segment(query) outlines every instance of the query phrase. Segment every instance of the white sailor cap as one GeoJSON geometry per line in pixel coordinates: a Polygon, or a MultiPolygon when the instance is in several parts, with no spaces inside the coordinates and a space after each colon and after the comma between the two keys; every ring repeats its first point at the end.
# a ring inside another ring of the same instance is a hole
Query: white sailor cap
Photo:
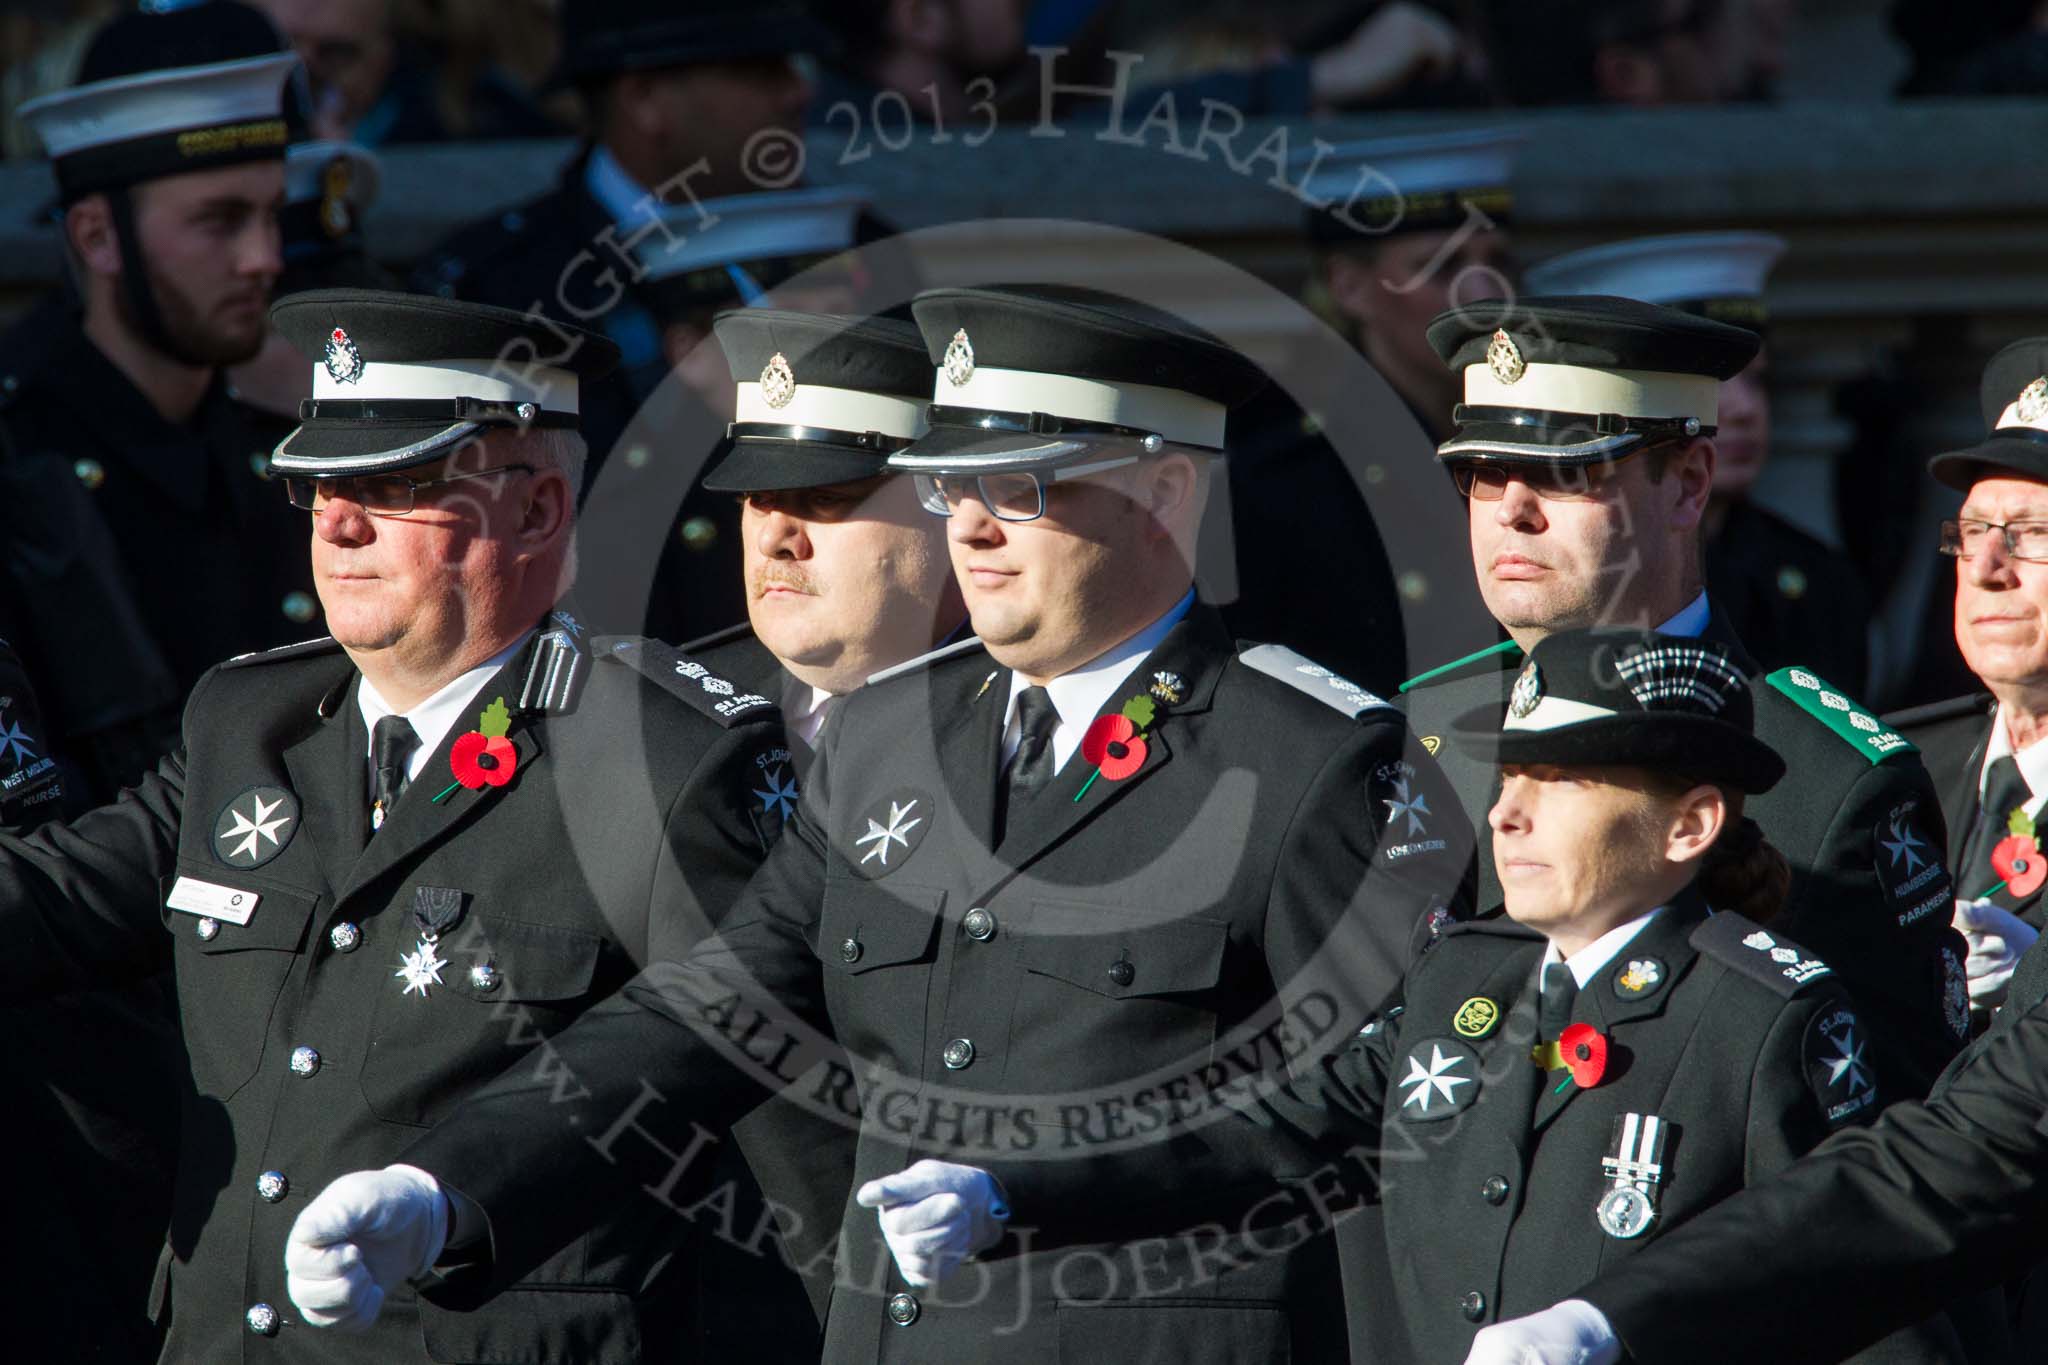
{"type": "Polygon", "coordinates": [[[1677,308],[1719,321],[1760,329],[1768,322],[1763,293],[1769,272],[1787,248],[1784,240],[1774,234],[1742,231],[1661,235],[1631,239],[1565,253],[1528,268],[1523,279],[1527,292],[1537,295],[1614,295],[1677,308]]]}
{"type": "Polygon", "coordinates": [[[300,258],[316,256],[337,246],[359,244],[361,215],[375,202],[381,187],[381,162],[371,150],[350,141],[324,140],[292,144],[286,157],[286,202],[280,213],[280,232],[287,264],[297,264],[300,258]]]}
{"type": "Polygon", "coordinates": [[[1333,245],[1405,232],[1445,230],[1463,224],[1475,208],[1495,224],[1507,224],[1513,213],[1512,175],[1515,155],[1528,135],[1504,129],[1471,129],[1452,132],[1397,136],[1300,149],[1293,157],[1290,178],[1310,205],[1308,220],[1310,237],[1333,245]]]}
{"type": "Polygon", "coordinates": [[[633,256],[659,312],[670,313],[694,303],[752,302],[779,283],[814,263],[855,246],[860,218],[872,202],[868,191],[851,185],[771,191],[660,206],[656,220],[631,228],[633,256]]]}

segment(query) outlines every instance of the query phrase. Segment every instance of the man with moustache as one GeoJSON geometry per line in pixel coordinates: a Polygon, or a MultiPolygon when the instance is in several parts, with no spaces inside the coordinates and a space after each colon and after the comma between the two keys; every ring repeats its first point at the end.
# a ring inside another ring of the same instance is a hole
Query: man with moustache
{"type": "Polygon", "coordinates": [[[1463,895],[1471,841],[1432,765],[1389,706],[1287,650],[1235,645],[1192,591],[1194,539],[1228,408],[1261,381],[1245,359],[1175,318],[1090,290],[930,290],[913,304],[937,376],[928,434],[891,458],[946,523],[951,558],[979,638],[850,695],[828,726],[798,814],[716,944],[655,969],[550,1045],[574,1086],[559,1105],[530,1067],[513,1071],[394,1167],[345,1175],[305,1209],[288,1255],[293,1295],[308,1312],[356,1325],[375,1317],[380,1296],[429,1273],[499,1285],[614,1200],[662,1200],[689,1171],[689,1128],[755,1103],[757,1080],[727,1063],[740,1042],[762,1077],[803,1077],[802,1039],[820,1034],[852,1055],[861,1077],[857,1186],[846,1208],[825,1349],[828,1360],[1039,1361],[1080,1348],[1093,1358],[1324,1359],[1341,1352],[1341,1296],[1328,1278],[1327,1207],[1302,1208],[1267,1140],[1225,1112],[1221,1096],[1325,1040],[1346,1039],[1398,973],[1417,920],[1463,895]]]}
{"type": "Polygon", "coordinates": [[[48,149],[63,209],[62,231],[76,297],[50,297],[0,340],[0,530],[7,538],[4,627],[47,699],[54,751],[72,768],[74,810],[102,801],[142,775],[177,741],[179,708],[198,676],[223,657],[303,637],[313,614],[298,527],[264,472],[266,449],[256,417],[229,393],[222,369],[256,356],[266,336],[265,308],[280,266],[277,215],[284,188],[283,88],[295,61],[260,14],[217,0],[166,14],[130,13],[110,21],[91,42],[74,87],[26,103],[19,112],[48,149]]]}
{"type": "Polygon", "coordinates": [[[729,450],[701,481],[707,490],[738,495],[748,622],[683,646],[684,653],[780,702],[797,772],[806,769],[831,711],[872,675],[896,668],[964,629],[964,606],[946,553],[943,524],[919,506],[912,481],[888,469],[888,457],[923,434],[932,377],[923,342],[914,324],[892,320],[743,308],[718,314],[712,328],[736,388],[729,450]]]}
{"type": "MultiPolygon", "coordinates": [[[[1459,433],[1437,451],[1465,499],[1474,565],[1487,607],[1511,639],[1413,678],[1403,688],[1412,722],[1426,745],[1441,741],[1454,717],[1483,701],[1503,702],[1526,650],[1553,631],[1605,623],[1711,638],[1747,661],[1747,652],[1704,586],[1700,525],[1712,492],[1719,388],[1757,353],[1756,334],[1672,309],[1621,298],[1589,296],[1495,301],[1445,313],[1429,328],[1432,346],[1465,380],[1459,433]]],[[[1833,965],[1862,1005],[1887,1101],[1922,1095],[1968,1033],[1963,943],[1949,928],[1951,885],[1941,861],[1944,827],[1936,791],[1913,746],[1813,671],[1795,666],[1765,672],[1746,661],[1757,701],[1756,734],[1785,757],[1800,780],[1759,798],[1750,812],[1794,869],[1782,927],[1833,965]]],[[[1495,792],[1495,773],[1446,745],[1439,756],[1468,813],[1482,820],[1495,792]]],[[[1482,851],[1480,902],[1498,903],[1498,884],[1482,851]]]]}
{"type": "MultiPolygon", "coordinates": [[[[165,1360],[485,1360],[514,1343],[554,1359],[730,1359],[702,1343],[719,1305],[698,1303],[680,1279],[719,1239],[645,1201],[605,1211],[589,1236],[528,1266],[519,1287],[485,1307],[395,1299],[380,1330],[360,1341],[309,1332],[283,1292],[283,1239],[310,1194],[338,1172],[388,1160],[482,1081],[533,1050],[656,955],[676,952],[710,932],[765,853],[763,829],[746,816],[763,758],[782,747],[776,706],[650,641],[589,639],[561,598],[574,576],[580,381],[617,358],[589,333],[551,366],[560,333],[517,313],[394,293],[338,290],[298,294],[274,307],[275,326],[318,363],[304,421],[273,455],[292,505],[301,508],[330,637],[239,658],[205,673],[186,709],[182,745],[120,802],[0,843],[0,920],[10,941],[0,991],[10,1001],[170,968],[193,1089],[180,1113],[172,1208],[148,1310],[168,1332],[165,1360]]],[[[763,1286],[784,1274],[788,1305],[750,1332],[752,1358],[815,1359],[817,1327],[800,1289],[774,1259],[733,1247],[763,1286]]]]}

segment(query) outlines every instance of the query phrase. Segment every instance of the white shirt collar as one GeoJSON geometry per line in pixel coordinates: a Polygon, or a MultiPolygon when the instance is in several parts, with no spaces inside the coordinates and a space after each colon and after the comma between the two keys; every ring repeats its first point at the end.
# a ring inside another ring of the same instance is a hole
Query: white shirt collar
{"type": "Polygon", "coordinates": [[[1711,618],[1711,611],[1706,591],[1702,590],[1689,604],[1657,628],[1658,633],[1681,637],[1697,637],[1703,634],[1711,618]]]}
{"type": "Polygon", "coordinates": [[[1564,957],[1554,941],[1547,942],[1542,967],[1562,961],[1568,966],[1578,987],[1583,990],[1598,973],[1614,959],[1664,908],[1660,906],[1613,929],[1568,958],[1564,957]]]}
{"type": "MultiPolygon", "coordinates": [[[[1192,587],[1168,612],[1146,628],[1082,666],[1047,682],[1046,689],[1060,718],[1053,737],[1054,771],[1059,772],[1078,749],[1086,728],[1128,676],[1190,610],[1195,596],[1192,587]]],[[[1003,759],[1006,764],[1021,743],[1021,728],[1017,720],[1017,697],[1030,683],[1012,669],[1004,724],[1003,759]]]]}
{"type": "Polygon", "coordinates": [[[2013,750],[2006,720],[2006,711],[2001,703],[1995,715],[1985,755],[1978,774],[1977,791],[1980,802],[1985,792],[1985,785],[1990,764],[2000,757],[2012,756],[2033,795],[2026,808],[2029,815],[2038,815],[2048,800],[2048,741],[2038,742],[2019,752],[2013,750]]]}
{"type": "Polygon", "coordinates": [[[627,224],[654,217],[658,211],[650,193],[629,175],[604,146],[594,147],[586,162],[584,177],[586,189],[616,224],[627,224]]]}
{"type": "Polygon", "coordinates": [[[794,680],[784,699],[784,720],[787,731],[808,745],[816,749],[818,737],[828,716],[831,704],[838,695],[818,687],[794,680]]]}
{"type": "MultiPolygon", "coordinates": [[[[408,762],[408,781],[416,779],[451,728],[472,703],[480,689],[527,643],[533,632],[529,632],[488,661],[458,676],[404,714],[421,741],[408,762]]],[[[366,729],[365,757],[370,757],[370,738],[378,720],[397,713],[366,677],[359,680],[356,698],[366,729]]]]}

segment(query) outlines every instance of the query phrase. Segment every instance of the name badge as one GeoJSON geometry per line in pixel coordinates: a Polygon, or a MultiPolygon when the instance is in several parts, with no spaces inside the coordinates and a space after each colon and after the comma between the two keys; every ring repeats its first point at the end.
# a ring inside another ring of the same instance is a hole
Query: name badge
{"type": "Polygon", "coordinates": [[[168,909],[224,921],[245,927],[252,917],[260,898],[255,892],[199,880],[181,875],[176,880],[166,901],[168,909]]]}

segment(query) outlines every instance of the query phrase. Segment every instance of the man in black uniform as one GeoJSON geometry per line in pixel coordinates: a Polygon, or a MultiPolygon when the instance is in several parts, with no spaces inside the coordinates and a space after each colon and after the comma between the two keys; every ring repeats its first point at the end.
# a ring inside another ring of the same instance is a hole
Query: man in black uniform
{"type": "Polygon", "coordinates": [[[121,15],[95,36],[73,88],[28,102],[19,111],[48,148],[64,208],[63,231],[80,301],[50,297],[0,340],[0,500],[4,504],[6,632],[43,688],[58,756],[78,770],[69,794],[81,810],[142,776],[178,739],[178,708],[201,673],[224,657],[302,636],[317,614],[295,520],[263,475],[265,447],[251,414],[228,393],[221,368],[254,357],[265,338],[265,309],[279,265],[276,223],[286,139],[281,90],[294,63],[265,19],[243,6],[218,0],[173,13],[121,15]]]}
{"type": "MultiPolygon", "coordinates": [[[[1721,387],[1713,489],[1704,520],[1706,585],[1712,599],[1763,669],[1799,662],[1853,694],[1863,694],[1868,676],[1871,618],[1868,591],[1848,558],[1750,497],[1770,449],[1772,430],[1767,378],[1768,345],[1761,345],[1754,360],[1721,387]]],[[[1528,293],[1540,295],[1615,295],[1673,307],[1752,330],[1768,342],[1765,280],[1786,244],[1775,235],[1752,232],[1715,232],[1641,238],[1569,252],[1528,268],[1523,282],[1528,293]]]]}
{"type": "MultiPolygon", "coordinates": [[[[694,942],[722,914],[764,853],[764,829],[746,816],[761,757],[781,747],[776,706],[649,642],[589,640],[558,600],[572,572],[578,382],[616,359],[608,345],[494,309],[361,290],[296,295],[275,308],[276,325],[320,363],[303,425],[274,456],[294,502],[311,511],[312,563],[332,637],[234,660],[204,675],[186,709],[182,745],[120,803],[0,844],[0,914],[16,947],[0,985],[13,1000],[172,965],[196,1098],[184,1111],[174,1209],[151,1300],[173,1360],[483,1359],[511,1339],[563,1358],[691,1358],[692,1300],[670,1291],[666,1257],[689,1229],[645,1203],[528,1273],[520,1289],[475,1312],[403,1302],[366,1343],[307,1332],[282,1292],[284,1236],[309,1195],[339,1171],[389,1159],[472,1090],[629,977],[650,955],[694,942]]],[[[816,1353],[810,1315],[794,1282],[765,1349],[799,1359],[816,1353]]]]}
{"type": "Polygon", "coordinates": [[[914,307],[938,376],[929,435],[892,459],[947,518],[952,559],[980,638],[852,694],[829,727],[799,813],[715,947],[659,968],[552,1045],[588,1097],[557,1107],[522,1066],[405,1158],[458,1194],[445,1257],[433,1198],[395,1190],[392,1170],[348,1175],[309,1206],[294,1237],[292,1286],[360,1319],[388,1289],[440,1262],[455,1288],[467,1273],[502,1284],[608,1200],[660,1198],[682,1169],[689,1125],[752,1103],[756,1082],[720,1061],[742,1036],[761,1076],[802,1074],[800,1040],[815,1028],[843,1044],[861,1069],[859,1187],[847,1208],[826,1350],[830,1360],[1039,1361],[1081,1346],[1090,1356],[1212,1361],[1331,1357],[1340,1305],[1310,1213],[1291,1207],[1262,1134],[1219,1110],[1224,1096],[1317,1044],[1347,1037],[1399,971],[1416,920],[1462,895],[1471,839],[1431,764],[1387,705],[1283,648],[1236,648],[1191,590],[1193,541],[1227,406],[1260,382],[1243,358],[1168,316],[1088,291],[959,290],[921,294],[914,307]]]}
{"type": "MultiPolygon", "coordinates": [[[[1488,607],[1512,640],[1421,675],[1404,687],[1411,718],[1425,745],[1441,740],[1452,719],[1484,701],[1505,699],[1524,649],[1554,630],[1609,622],[1715,639],[1747,661],[1747,652],[1703,585],[1698,530],[1711,491],[1719,385],[1747,365],[1759,345],[1754,333],[1674,310],[1618,298],[1584,297],[1489,303],[1443,315],[1429,329],[1436,350],[1466,377],[1459,434],[1438,449],[1466,499],[1474,567],[1488,607]]],[[[1951,885],[1941,859],[1945,830],[1936,793],[1912,746],[1820,676],[1797,666],[1765,672],[1752,664],[1758,735],[1783,755],[1800,780],[1758,798],[1750,812],[1794,869],[1783,926],[1842,973],[1872,1029],[1872,1055],[1892,1099],[1921,1095],[1968,1033],[1963,944],[1950,928],[1951,885]]],[[[1492,768],[1445,749],[1444,768],[1479,825],[1496,789],[1492,768]]],[[[1481,903],[1496,903],[1499,886],[1481,852],[1481,903]]]]}
{"type": "Polygon", "coordinates": [[[1514,134],[1466,130],[1325,146],[1300,186],[1310,203],[1305,230],[1316,255],[1308,293],[1391,389],[1400,406],[1375,417],[1348,376],[1330,372],[1331,349],[1302,339],[1275,375],[1330,409],[1307,413],[1277,383],[1260,394],[1234,419],[1229,473],[1237,594],[1225,617],[1239,636],[1285,644],[1381,691],[1392,690],[1407,673],[1406,609],[1441,611],[1449,584],[1435,584],[1419,562],[1394,564],[1367,497],[1380,499],[1380,517],[1414,515],[1381,494],[1413,481],[1434,442],[1445,439],[1457,387],[1423,337],[1427,321],[1455,302],[1505,293],[1514,134]],[[1343,608],[1331,610],[1329,586],[1338,588],[1343,608]],[[1403,409],[1420,431],[1411,438],[1403,409]]]}
{"type": "Polygon", "coordinates": [[[701,482],[710,491],[738,495],[748,621],[681,647],[686,654],[780,702],[796,770],[807,769],[824,726],[841,699],[875,674],[898,667],[962,630],[965,611],[944,545],[944,526],[918,505],[910,478],[888,470],[888,457],[924,433],[933,371],[918,330],[909,322],[753,308],[722,312],[712,324],[735,389],[729,449],[701,482]]]}

